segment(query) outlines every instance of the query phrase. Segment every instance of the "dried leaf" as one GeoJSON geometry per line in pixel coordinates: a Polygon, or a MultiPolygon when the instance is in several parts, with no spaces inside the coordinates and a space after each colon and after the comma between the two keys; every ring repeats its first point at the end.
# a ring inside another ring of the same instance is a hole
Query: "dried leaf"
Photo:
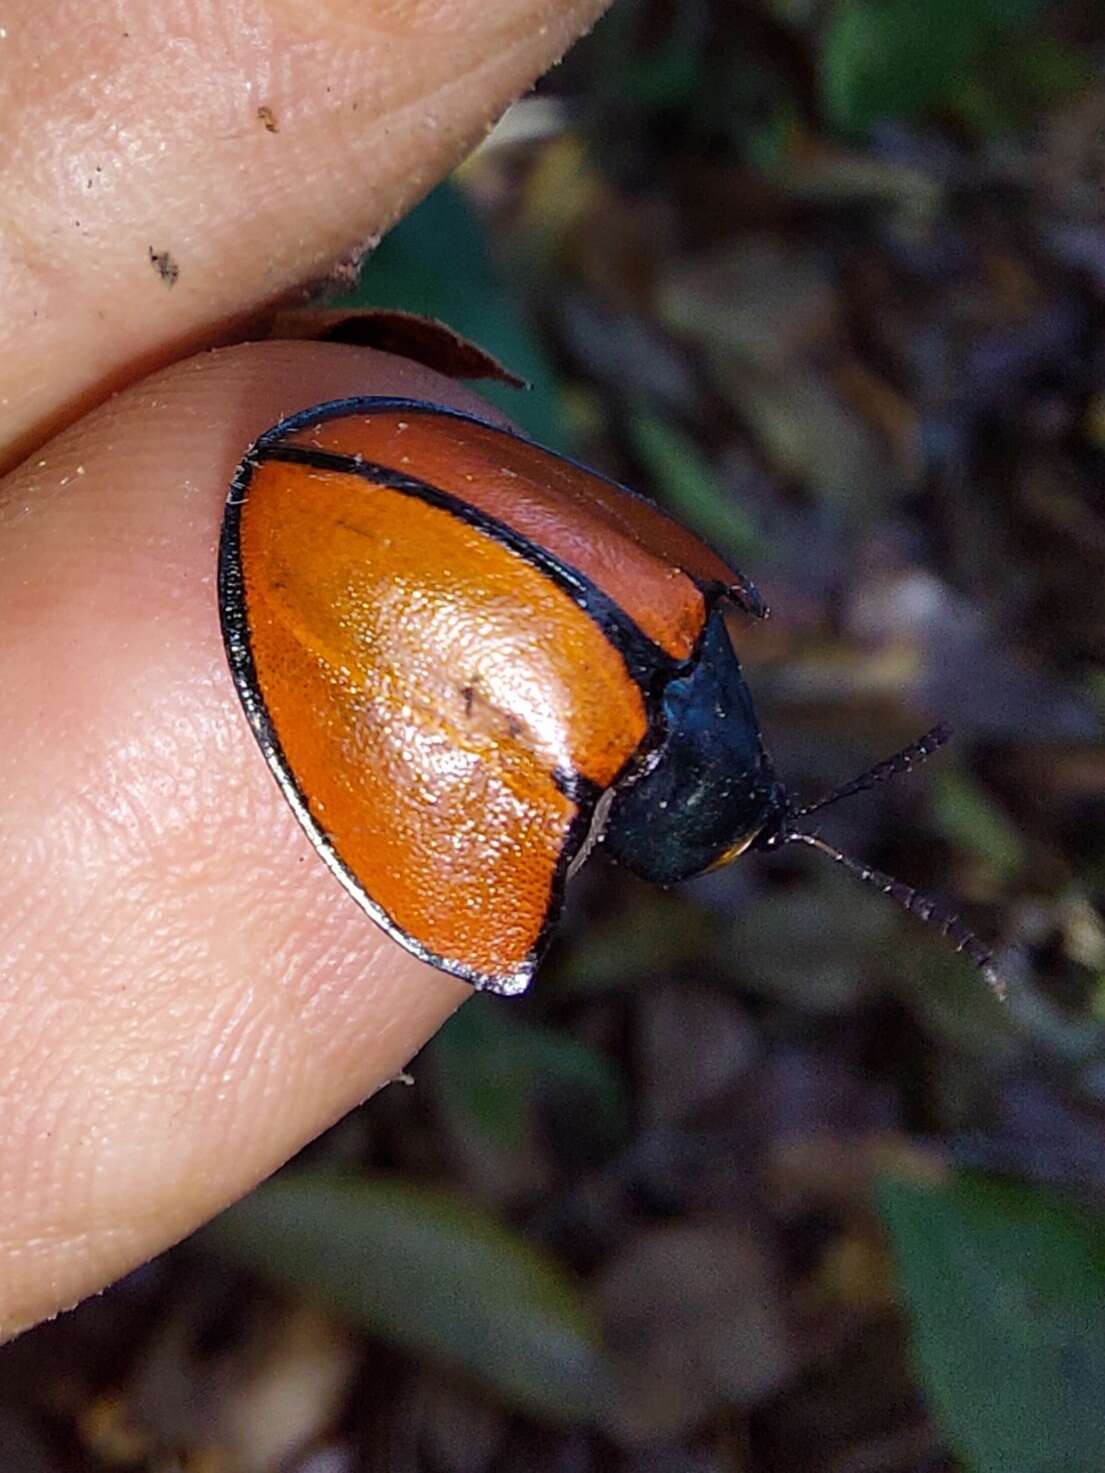
{"type": "Polygon", "coordinates": [[[517,388],[527,388],[526,381],[509,370],[494,356],[441,321],[392,308],[303,306],[284,309],[276,314],[269,334],[272,338],[308,339],[347,343],[367,347],[406,358],[454,378],[489,379],[517,388]]]}

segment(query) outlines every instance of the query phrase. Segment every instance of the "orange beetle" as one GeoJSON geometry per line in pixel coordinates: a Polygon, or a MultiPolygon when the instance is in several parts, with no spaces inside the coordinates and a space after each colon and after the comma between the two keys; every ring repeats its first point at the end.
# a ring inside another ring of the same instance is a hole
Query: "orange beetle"
{"type": "Polygon", "coordinates": [[[814,845],[937,924],[995,981],[988,951],[964,927],[915,892],[792,827],[798,817],[913,764],[945,739],[942,728],[811,808],[796,808],[774,775],[724,617],[728,605],[760,617],[767,611],[752,585],[685,529],[638,495],[501,427],[440,405],[383,397],[329,403],[292,416],[259,437],[230,485],[220,549],[219,603],[230,667],[247,716],[278,783],[322,858],[366,913],[413,954],[479,987],[512,994],[528,984],[557,920],[566,881],[598,842],[644,877],[666,884],[727,861],[748,848],[798,841],[814,845]]]}

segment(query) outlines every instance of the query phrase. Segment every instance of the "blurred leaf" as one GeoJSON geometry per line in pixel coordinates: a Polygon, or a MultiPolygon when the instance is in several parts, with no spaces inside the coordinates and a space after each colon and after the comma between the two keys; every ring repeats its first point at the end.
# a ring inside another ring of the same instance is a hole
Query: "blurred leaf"
{"type": "Polygon", "coordinates": [[[999,33],[1027,24],[1045,7],[1045,0],[928,0],[840,0],[830,21],[822,56],[822,89],[829,116],[838,127],[849,133],[863,133],[882,118],[909,119],[946,98],[962,82],[964,74],[984,43],[999,33]]]}
{"type": "MultiPolygon", "coordinates": [[[[969,1059],[993,1071],[1012,1063],[1024,1051],[1022,1008],[1002,1004],[974,967],[963,957],[955,953],[934,927],[914,922],[910,926],[913,942],[899,951],[894,976],[901,998],[929,1035],[952,1047],[957,1064],[969,1059]]],[[[1017,999],[1031,994],[1029,989],[1016,989],[1017,999]]]]}
{"type": "Polygon", "coordinates": [[[679,894],[627,881],[634,902],[627,912],[611,914],[608,918],[595,920],[583,929],[561,961],[556,964],[557,997],[583,993],[589,995],[638,983],[642,977],[676,973],[701,963],[704,942],[714,931],[710,917],[690,904],[679,894]]]}
{"type": "Polygon", "coordinates": [[[320,1175],[287,1176],[264,1184],[202,1231],[194,1242],[239,1265],[333,1307],[352,1324],[385,1337],[417,1355],[434,1355],[492,1386],[512,1406],[562,1423],[588,1419],[604,1395],[606,1373],[586,1304],[576,1288],[553,1259],[488,1216],[445,1192],[398,1181],[320,1175]]]}
{"type": "Polygon", "coordinates": [[[645,6],[633,0],[610,9],[596,28],[590,45],[595,61],[595,81],[599,94],[650,112],[680,106],[692,98],[701,78],[705,35],[695,6],[673,7],[670,35],[641,44],[637,33],[648,18],[645,6]]]}
{"type": "Polygon", "coordinates": [[[783,156],[773,173],[772,183],[790,198],[823,205],[871,204],[899,209],[921,219],[931,219],[942,201],[943,183],[936,177],[894,158],[882,158],[837,146],[823,144],[783,156]]]}
{"type": "Polygon", "coordinates": [[[1026,110],[1047,108],[1089,85],[1097,74],[1087,55],[1056,39],[1044,36],[1018,42],[1011,61],[1018,68],[1026,110]]]}
{"type": "Polygon", "coordinates": [[[890,1232],[913,1322],[916,1353],[928,1395],[950,1438],[975,1473],[1095,1473],[1101,1469],[1105,1430],[1105,1224],[1053,1194],[1015,1184],[967,1176],[948,1185],[926,1186],[892,1178],[880,1184],[879,1203],[890,1232]]]}
{"type": "Polygon", "coordinates": [[[742,986],[807,1012],[834,1013],[853,1006],[874,978],[888,970],[902,931],[899,914],[881,897],[856,886],[855,881],[825,866],[811,871],[809,881],[766,893],[739,911],[728,932],[729,968],[742,986]]]}
{"type": "Polygon", "coordinates": [[[882,118],[914,116],[941,95],[950,77],[960,73],[979,37],[979,17],[968,0],[934,0],[922,5],[910,0],[841,0],[833,15],[824,46],[822,84],[830,119],[846,132],[863,132],[882,118]]]}
{"type": "Polygon", "coordinates": [[[1025,115],[1051,106],[1088,85],[1097,73],[1086,55],[1054,37],[1044,36],[1025,36],[1010,41],[1004,55],[1003,69],[1009,85],[1015,89],[1021,110],[1025,115]]]}
{"type": "Polygon", "coordinates": [[[650,54],[645,54],[624,65],[616,82],[619,95],[636,106],[650,112],[684,104],[691,96],[700,71],[698,58],[693,49],[675,39],[650,54]]]}
{"type": "Polygon", "coordinates": [[[713,357],[737,362],[742,372],[750,365],[767,370],[788,370],[808,352],[821,349],[836,329],[839,305],[835,287],[818,254],[762,233],[743,235],[738,243],[676,260],[665,268],[659,284],[657,306],[660,319],[676,333],[691,340],[713,357]]]}
{"type": "Polygon", "coordinates": [[[794,366],[768,374],[758,374],[737,362],[719,360],[713,365],[718,386],[745,421],[777,474],[804,484],[815,498],[831,506],[842,523],[869,517],[887,496],[910,488],[895,472],[882,442],[850,405],[845,404],[820,373],[794,366]]]}
{"type": "MultiPolygon", "coordinates": [[[[701,388],[680,345],[674,343],[658,322],[636,313],[612,310],[589,293],[568,289],[555,307],[558,333],[572,360],[582,369],[589,381],[620,403],[627,398],[639,398],[661,413],[692,414],[701,407],[701,388]]],[[[606,410],[596,404],[596,418],[591,433],[596,433],[606,420],[606,410]]],[[[574,381],[568,392],[580,393],[580,384],[574,381]]]]}
{"type": "Polygon", "coordinates": [[[712,466],[692,439],[666,421],[641,410],[630,419],[628,429],[633,448],[647,469],[663,501],[673,514],[724,553],[730,553],[737,558],[754,558],[762,553],[762,545],[753,522],[721,485],[712,466]]]}
{"type": "Polygon", "coordinates": [[[960,118],[980,134],[996,137],[1030,124],[1039,113],[1086,87],[1095,73],[1086,57],[1057,39],[1046,36],[1011,37],[991,55],[984,56],[969,76],[949,89],[947,101],[960,118]]]}
{"type": "Polygon", "coordinates": [[[1003,877],[1012,877],[1023,869],[1026,857],[1020,836],[1015,826],[979,784],[966,773],[945,767],[932,775],[931,789],[933,810],[941,832],[952,842],[968,854],[996,868],[1003,877]]]}
{"type": "Polygon", "coordinates": [[[558,255],[571,231],[592,212],[600,210],[607,186],[592,160],[586,140],[578,132],[569,132],[546,143],[533,161],[518,208],[514,257],[524,259],[527,271],[534,275],[558,275],[560,267],[558,255]]]}
{"type": "Polygon", "coordinates": [[[1000,27],[1014,29],[1028,25],[1047,9],[1053,0],[971,0],[981,17],[996,28],[1000,27]]]}
{"type": "Polygon", "coordinates": [[[1085,676],[1085,686],[1087,697],[1105,720],[1105,669],[1091,668],[1085,676]]]}
{"type": "Polygon", "coordinates": [[[532,384],[528,392],[519,392],[494,384],[481,385],[480,394],[515,419],[533,438],[553,448],[568,449],[553,369],[522,311],[494,264],[487,233],[455,184],[445,183],[432,192],[412,213],[402,220],[362,262],[358,282],[349,292],[326,298],[327,307],[390,306],[438,319],[501,359],[505,366],[532,384]]]}
{"type": "Polygon", "coordinates": [[[817,18],[819,7],[819,0],[767,0],[767,8],[783,22],[796,28],[811,26],[817,18]]]}
{"type": "Polygon", "coordinates": [[[475,998],[453,1016],[433,1044],[443,1105],[448,1114],[485,1135],[492,1143],[516,1151],[527,1148],[542,1099],[573,1097],[608,1150],[614,1150],[627,1138],[628,1104],[625,1086],[618,1072],[601,1053],[564,1034],[515,1019],[496,999],[475,998]]]}
{"type": "Polygon", "coordinates": [[[804,139],[802,104],[789,77],[782,71],[765,66],[762,57],[735,60],[727,65],[702,67],[695,91],[688,100],[690,115],[698,129],[711,138],[726,138],[739,156],[756,170],[773,169],[796,141],[804,139]]]}

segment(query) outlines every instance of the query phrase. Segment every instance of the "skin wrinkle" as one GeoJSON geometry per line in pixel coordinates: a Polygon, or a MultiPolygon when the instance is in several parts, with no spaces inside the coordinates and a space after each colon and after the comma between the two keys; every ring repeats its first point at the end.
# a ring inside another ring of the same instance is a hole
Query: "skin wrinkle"
{"type": "MultiPolygon", "coordinates": [[[[194,831],[197,811],[214,809],[214,800],[222,797],[222,788],[193,754],[203,752],[212,722],[208,713],[190,710],[181,704],[184,714],[174,719],[170,730],[143,732],[143,740],[130,741],[118,753],[107,743],[98,763],[90,765],[88,781],[76,797],[86,806],[91,819],[116,833],[158,832],[161,846],[167,849],[179,833],[194,831]],[[135,783],[134,773],[142,773],[142,783],[135,783]]],[[[173,697],[182,702],[188,698],[184,690],[168,693],[167,709],[173,709],[173,697]]]]}
{"type": "MultiPolygon", "coordinates": [[[[69,1140],[61,1135],[56,1125],[50,1147],[54,1170],[47,1172],[41,1162],[20,1179],[5,1174],[0,1180],[6,1195],[19,1185],[26,1194],[33,1194],[34,1208],[22,1208],[18,1197],[4,1219],[4,1237],[13,1247],[20,1242],[34,1239],[65,1238],[75,1233],[87,1235],[99,1225],[88,1222],[85,1183],[87,1172],[69,1140]]],[[[9,1301],[6,1295],[0,1307],[0,1325],[3,1319],[2,1311],[9,1301]]],[[[115,1225],[108,1223],[104,1227],[113,1230],[115,1225]]]]}
{"type": "MultiPolygon", "coordinates": [[[[5,1130],[15,1138],[55,1141],[68,1099],[68,1089],[53,1089],[55,1081],[65,1082],[73,1061],[74,1047],[56,1043],[64,1037],[64,1018],[56,1016],[39,1018],[34,1033],[25,1040],[20,1055],[12,1059],[10,1070],[5,1057],[5,1130]]],[[[0,1198],[5,1204],[4,1222],[10,1227],[25,1217],[29,1223],[50,1222],[56,1214],[55,1196],[59,1201],[68,1191],[68,1172],[53,1150],[17,1160],[0,1155],[0,1198]]]]}
{"type": "MultiPolygon", "coordinates": [[[[180,957],[173,956],[170,964],[166,970],[165,982],[174,982],[179,987],[184,979],[180,957]]],[[[184,1087],[184,1093],[187,1097],[191,1097],[197,1081],[189,1080],[184,1087]]],[[[152,978],[147,978],[155,988],[159,986],[159,979],[156,975],[152,978]]],[[[282,1068],[278,1072],[286,1085],[287,1070],[282,1068]]],[[[115,1082],[117,1088],[122,1072],[115,1068],[115,1082]]],[[[284,1018],[277,1024],[271,1025],[270,1032],[277,1028],[283,1028],[284,1018]]],[[[163,939],[159,945],[164,953],[165,946],[163,939]]],[[[276,997],[280,996],[280,990],[276,990],[272,996],[276,997]]],[[[116,1045],[120,1039],[116,1035],[116,1045]]]]}
{"type": "MultiPolygon", "coordinates": [[[[159,857],[148,849],[127,863],[126,858],[137,841],[144,844],[148,834],[164,828],[166,818],[176,811],[176,821],[169,823],[168,843],[160,847],[171,850],[174,834],[190,832],[195,820],[183,807],[170,803],[167,807],[154,800],[138,804],[138,794],[132,794],[127,819],[106,809],[105,791],[91,782],[71,789],[64,810],[48,836],[39,836],[36,854],[24,855],[18,851],[27,827],[16,828],[17,835],[13,871],[18,876],[21,861],[29,870],[46,856],[56,882],[71,879],[73,896],[68,917],[72,925],[80,921],[83,907],[101,905],[96,889],[104,883],[115,889],[122,881],[132,885],[141,882],[142,871],[159,857]],[[49,843],[45,855],[42,845],[49,843]]],[[[167,770],[163,786],[167,795],[172,796],[171,777],[167,770]]],[[[118,787],[121,798],[126,795],[125,776],[118,787]]],[[[136,770],[141,771],[142,756],[136,752],[136,770]]]]}
{"type": "MultiPolygon", "coordinates": [[[[161,1169],[170,1180],[175,1176],[192,1191],[201,1184],[209,1151],[195,1144],[190,1152],[187,1145],[196,1138],[180,1130],[199,1100],[204,1110],[215,1108],[216,1099],[196,1093],[202,1090],[207,1065],[182,1026],[182,1058],[195,1064],[184,1071],[174,1059],[160,1061],[160,1073],[150,1078],[133,1036],[123,1036],[113,1040],[118,1061],[112,1060],[113,1089],[140,1128],[153,1126],[167,1138],[161,1169]]],[[[111,1150],[111,1133],[96,1115],[84,1120],[79,1133],[77,1168],[80,1200],[73,1211],[93,1229],[112,1226],[118,1214],[115,1203],[120,1187],[141,1169],[126,1153],[111,1150]]],[[[248,1148],[253,1117],[232,1117],[219,1136],[224,1149],[248,1148]]],[[[258,1045],[264,1046],[266,1032],[279,1025],[268,1019],[258,1031],[258,1045]]],[[[238,1011],[243,1018],[251,1015],[249,1005],[241,1004],[238,1011]]]]}

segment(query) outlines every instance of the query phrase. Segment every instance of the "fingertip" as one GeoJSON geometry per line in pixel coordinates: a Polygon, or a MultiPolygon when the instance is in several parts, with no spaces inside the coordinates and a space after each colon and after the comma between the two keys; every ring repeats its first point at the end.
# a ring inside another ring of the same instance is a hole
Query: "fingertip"
{"type": "Polygon", "coordinates": [[[56,440],[5,484],[0,501],[0,602],[10,613],[10,637],[0,657],[4,688],[16,697],[0,709],[0,805],[6,827],[7,921],[0,926],[0,1047],[17,1063],[0,1084],[9,1127],[0,1143],[0,1204],[10,1231],[0,1258],[0,1302],[20,1324],[78,1296],[178,1237],[239,1194],[399,1070],[469,993],[465,985],[421,963],[379,931],[324,868],[272,780],[241,711],[224,657],[215,594],[216,551],[223,506],[233,469],[257,434],[291,412],[350,394],[399,394],[489,413],[474,395],[422,367],[362,349],[284,342],[204,354],[126,392],[56,440]],[[21,1266],[31,1241],[41,1244],[30,1279],[21,1266]],[[45,1115],[55,1122],[47,1138],[37,1128],[45,1115]]]}

